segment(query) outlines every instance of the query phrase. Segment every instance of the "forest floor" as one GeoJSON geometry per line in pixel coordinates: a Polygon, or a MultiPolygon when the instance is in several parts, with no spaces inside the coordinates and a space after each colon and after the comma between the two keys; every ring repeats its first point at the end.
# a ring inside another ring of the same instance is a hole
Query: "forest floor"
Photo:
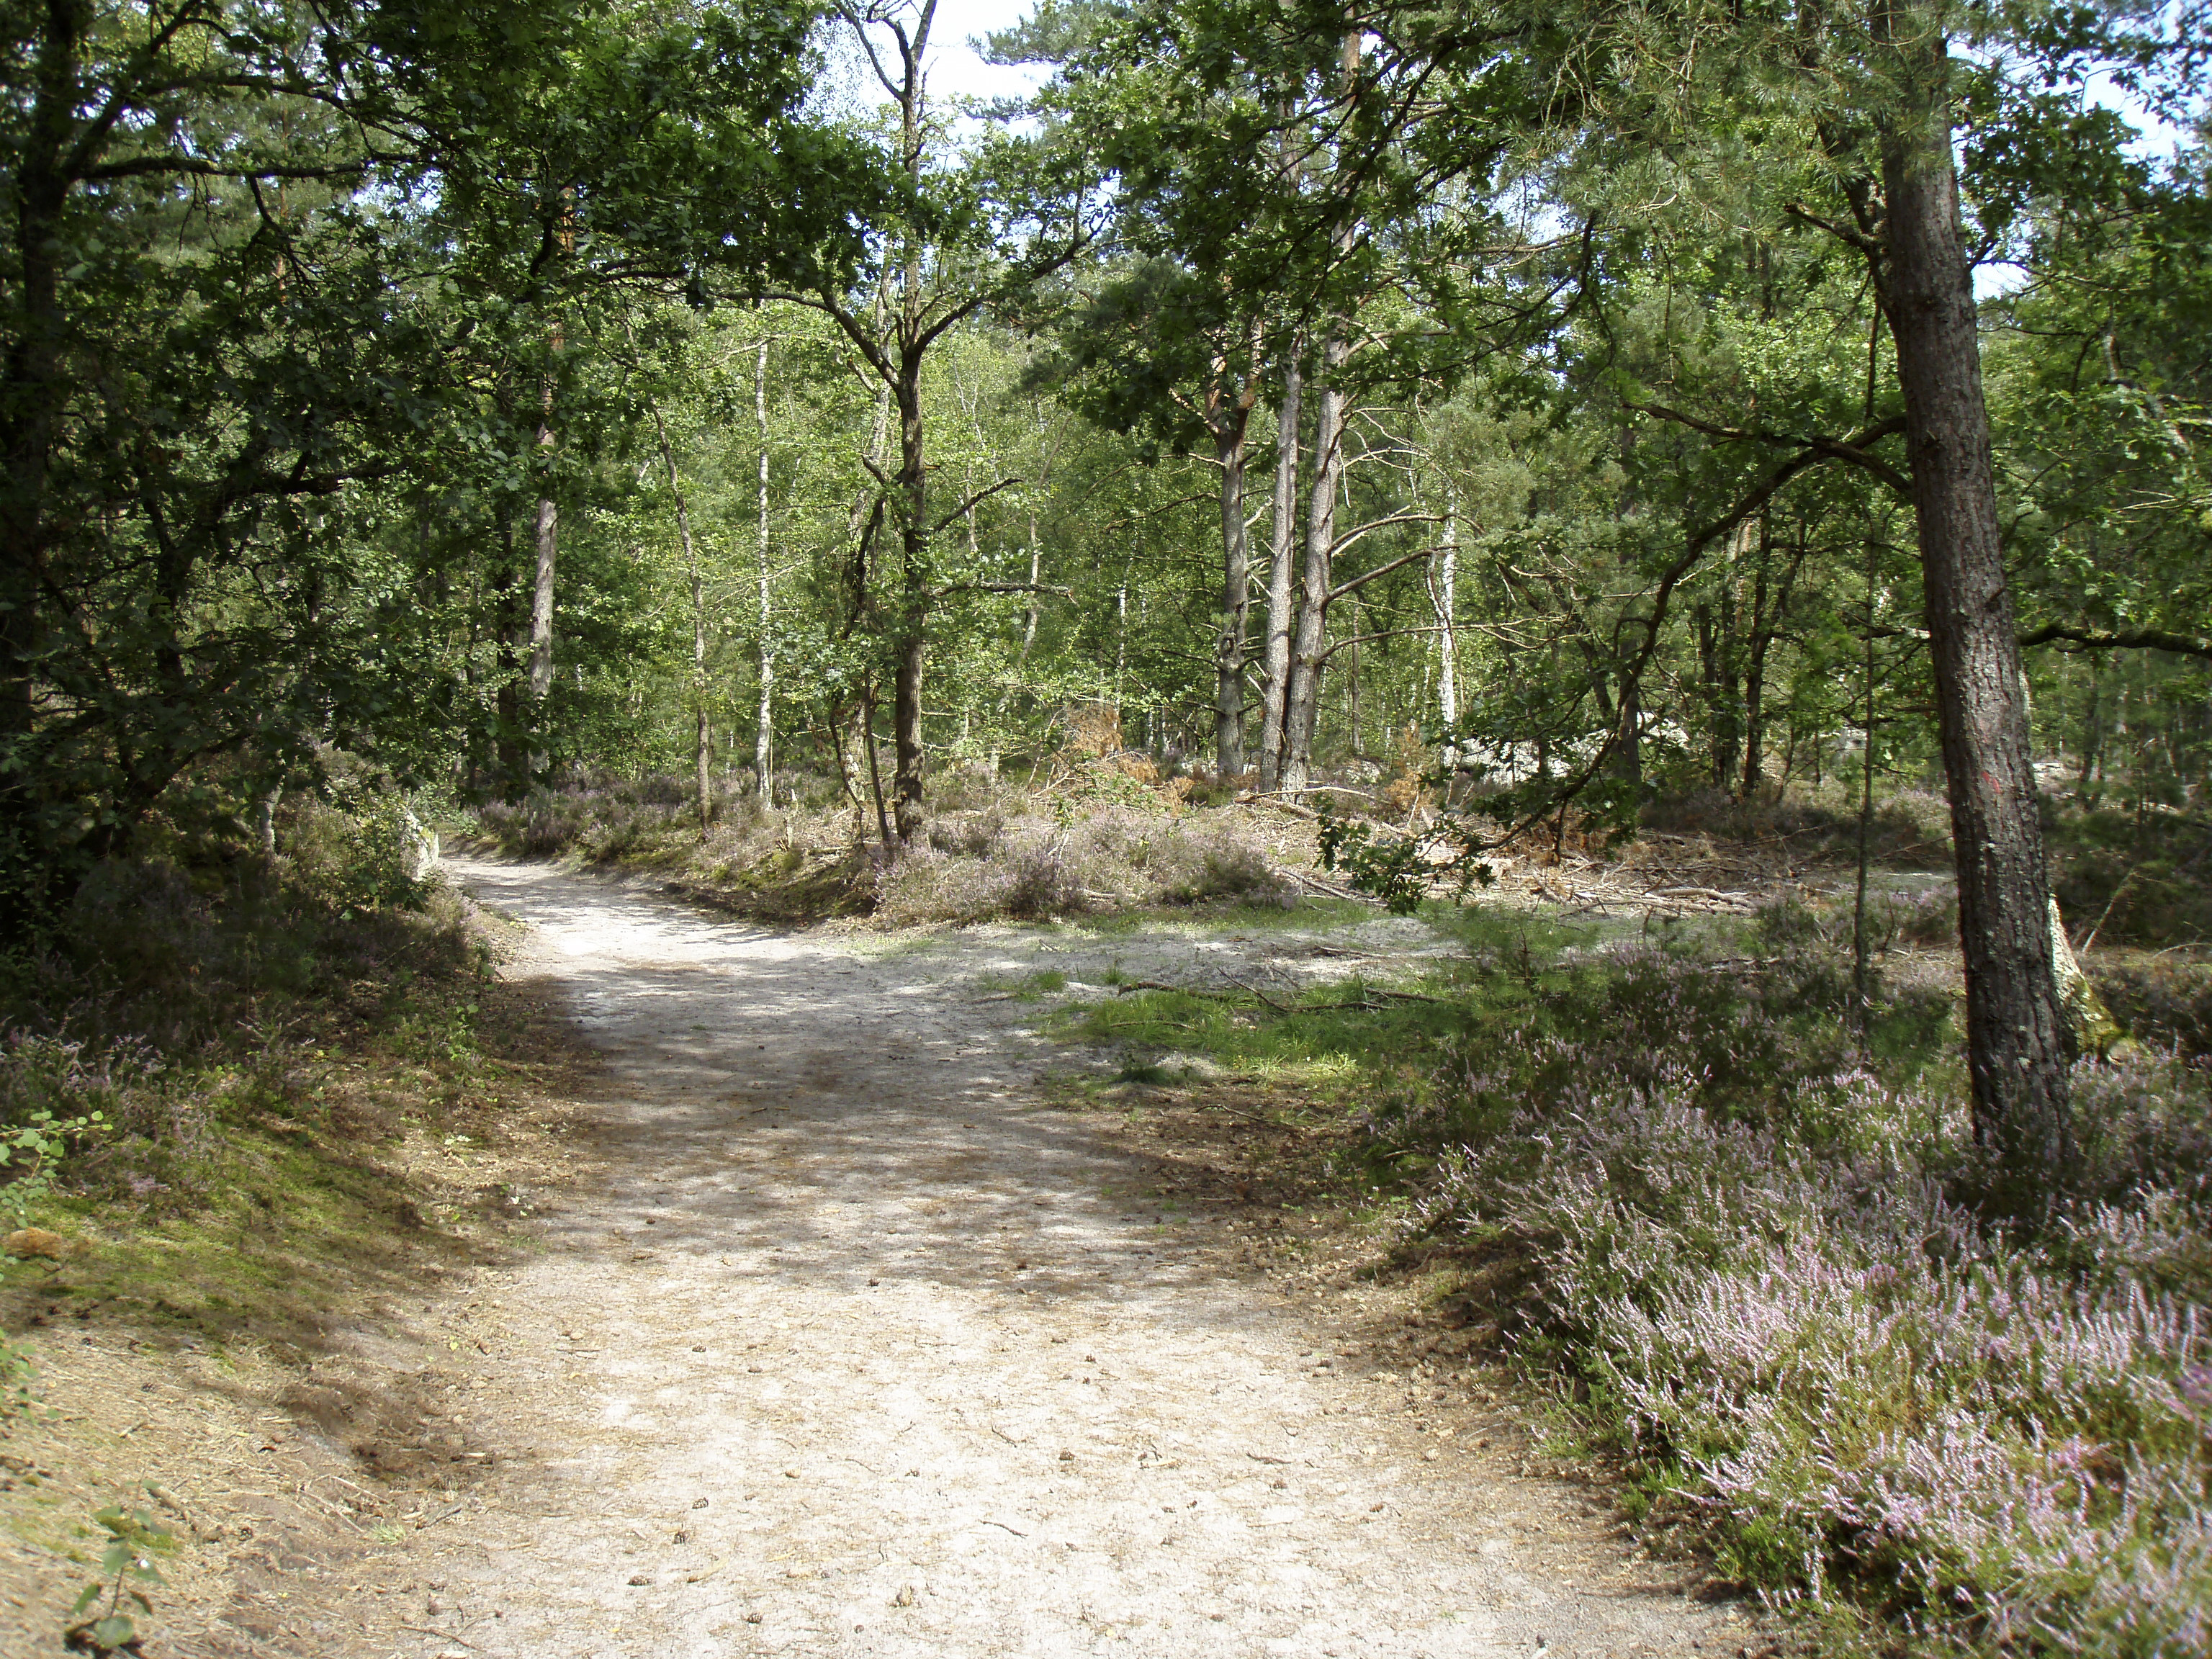
{"type": "MultiPolygon", "coordinates": [[[[745,1654],[1502,1656],[1766,1653],[1751,1613],[1709,1593],[1694,1561],[1654,1559],[1623,1528],[1606,1486],[1548,1459],[1498,1376],[1452,1359],[1407,1274],[1381,1272],[1388,1245],[1334,1216],[1287,1204],[1285,1128],[1228,1104],[1199,1129],[1039,1028],[1048,1006],[1139,981],[1298,984],[1455,949],[1422,921],[1349,914],[1224,931],[1204,925],[785,933],[702,915],[645,887],[534,865],[456,859],[449,873],[511,926],[504,974],[543,995],[599,1059],[573,1072],[574,1102],[512,1145],[494,1190],[514,1218],[496,1243],[326,1339],[306,1375],[247,1352],[155,1348],[97,1327],[40,1350],[59,1421],[17,1433],[2,1475],[55,1483],[54,1463],[161,1475],[160,1511],[186,1539],[149,1655],[638,1656],[745,1654]]],[[[77,1582],[48,1565],[8,1575],[0,1622],[58,1653],[51,1610],[77,1582]]]]}

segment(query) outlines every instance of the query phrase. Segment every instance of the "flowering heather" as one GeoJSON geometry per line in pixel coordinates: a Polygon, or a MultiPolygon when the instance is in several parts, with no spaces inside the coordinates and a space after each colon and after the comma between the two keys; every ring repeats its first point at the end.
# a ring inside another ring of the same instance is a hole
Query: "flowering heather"
{"type": "Polygon", "coordinates": [[[1920,1652],[2180,1656],[2212,1651],[2212,1085],[2205,1071],[2159,1054],[2083,1065],[2075,1080],[2084,1148],[2080,1188],[2033,1242],[1992,1232],[1950,1195],[1972,1168],[1963,1113],[1939,1078],[1889,1061],[1820,1003],[1818,965],[1785,960],[1763,979],[1639,949],[1535,996],[1517,1029],[1466,1048],[1416,1106],[1376,1115],[1371,1128],[1401,1146],[1425,1139],[1442,1154],[1415,1224],[1438,1234],[1502,1238],[1535,1257],[1540,1291],[1513,1334],[1526,1358],[1571,1369],[1624,1446],[1709,1523],[1724,1565],[1788,1604],[1878,1615],[1920,1652]]]}

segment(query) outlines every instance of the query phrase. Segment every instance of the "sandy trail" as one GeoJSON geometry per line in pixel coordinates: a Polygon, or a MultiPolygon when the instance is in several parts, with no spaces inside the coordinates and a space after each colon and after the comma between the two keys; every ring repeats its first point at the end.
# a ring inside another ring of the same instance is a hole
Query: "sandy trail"
{"type": "Polygon", "coordinates": [[[453,1425],[486,1464],[447,1522],[419,1534],[423,1581],[384,1604],[401,1651],[428,1656],[1030,1655],[1564,1656],[1731,1650],[1721,1613],[1686,1601],[1568,1488],[1513,1478],[1471,1449],[1421,1438],[1402,1413],[1400,1385],[1376,1382],[1284,1301],[1212,1259],[1220,1218],[1178,1218],[1144,1202],[1145,1168],[1032,1091],[1049,1054],[1021,1002],[985,1000],[988,975],[1031,968],[1004,940],[951,933],[910,950],[762,931],[549,867],[454,860],[451,874],[488,906],[532,927],[514,973],[549,975],[608,1066],[601,1188],[565,1195],[521,1261],[480,1281],[471,1314],[475,1377],[453,1425]]]}

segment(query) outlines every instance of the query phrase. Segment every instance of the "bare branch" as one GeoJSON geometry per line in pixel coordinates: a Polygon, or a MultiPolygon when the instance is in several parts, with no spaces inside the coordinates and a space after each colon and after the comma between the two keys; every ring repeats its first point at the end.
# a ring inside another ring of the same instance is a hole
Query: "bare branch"
{"type": "Polygon", "coordinates": [[[933,535],[940,532],[964,515],[975,506],[994,494],[1027,481],[1018,476],[1005,478],[968,497],[933,526],[931,532],[933,535]]]}
{"type": "Polygon", "coordinates": [[[2023,648],[2054,643],[2070,649],[2154,649],[2212,659],[2212,640],[2156,629],[2102,630],[2053,623],[2048,623],[2020,636],[2019,643],[2023,648]]]}

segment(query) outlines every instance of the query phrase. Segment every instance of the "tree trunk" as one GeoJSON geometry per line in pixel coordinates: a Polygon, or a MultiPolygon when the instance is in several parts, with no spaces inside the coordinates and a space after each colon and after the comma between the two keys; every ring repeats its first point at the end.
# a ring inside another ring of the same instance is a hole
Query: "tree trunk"
{"type": "MultiPolygon", "coordinates": [[[[928,339],[924,325],[923,258],[919,233],[909,225],[903,245],[897,325],[896,384],[894,392],[900,418],[901,468],[896,480],[902,514],[902,582],[893,707],[895,758],[892,821],[898,842],[908,842],[921,829],[923,793],[922,690],[927,653],[927,625],[932,599],[928,564],[927,481],[921,378],[928,339]]],[[[935,0],[924,0],[909,41],[903,46],[905,72],[900,95],[902,165],[908,177],[919,185],[924,163],[922,60],[934,15],[935,0]]]]}
{"type": "Polygon", "coordinates": [[[878,831],[883,844],[887,847],[893,842],[893,830],[890,818],[887,813],[884,792],[882,784],[874,721],[874,702],[872,694],[862,704],[861,735],[864,742],[878,831]]]}
{"type": "Polygon", "coordinates": [[[501,534],[502,556],[493,579],[493,623],[499,663],[495,702],[495,757],[498,789],[503,800],[519,801],[528,793],[530,772],[527,716],[523,678],[527,669],[528,634],[513,523],[502,514],[501,534]]]}
{"type": "MultiPolygon", "coordinates": [[[[1316,730],[1334,540],[1335,512],[1344,471],[1343,440],[1345,396],[1340,381],[1351,348],[1345,336],[1346,319],[1334,319],[1322,347],[1319,367],[1322,385],[1316,412],[1314,477],[1309,499],[1300,609],[1285,701],[1283,791],[1302,795],[1309,783],[1316,730]]],[[[1364,38],[1355,31],[1343,36],[1340,56],[1340,83],[1347,97],[1352,94],[1364,38]]],[[[1334,250],[1339,259],[1348,256],[1357,235],[1357,223],[1347,216],[1334,234],[1334,250]]]]}
{"type": "Polygon", "coordinates": [[[927,654],[926,625],[928,606],[927,498],[923,421],[920,384],[921,360],[919,349],[906,351],[896,393],[901,413],[902,465],[899,480],[902,514],[902,593],[893,703],[895,768],[891,790],[893,828],[898,842],[908,843],[921,828],[923,792],[922,692],[927,654]]]}
{"type": "MultiPolygon", "coordinates": [[[[533,782],[542,775],[547,764],[544,748],[545,710],[553,679],[553,629],[558,522],[557,505],[549,495],[538,500],[534,524],[534,578],[529,627],[527,720],[530,732],[529,768],[533,782]]],[[[548,417],[538,427],[537,447],[549,455],[556,440],[548,417]]],[[[550,408],[551,390],[550,380],[544,393],[548,411],[550,408]]]]}
{"type": "Polygon", "coordinates": [[[1340,333],[1333,331],[1323,345],[1320,368],[1322,380],[1316,410],[1314,474],[1309,499],[1297,635],[1291,656],[1285,720],[1285,761],[1280,787],[1286,794],[1301,794],[1309,785],[1316,726],[1328,608],[1332,579],[1336,504],[1344,471],[1342,437],[1345,398],[1337,380],[1350,351],[1340,333]]]}
{"type": "Polygon", "coordinates": [[[1449,757],[1456,757],[1455,737],[1460,716],[1456,680],[1455,599],[1458,544],[1455,489],[1447,479],[1441,537],[1440,587],[1432,590],[1438,628],[1438,706],[1449,757]]]}
{"type": "Polygon", "coordinates": [[[755,758],[757,792],[763,801],[773,803],[771,776],[775,661],[771,635],[769,540],[769,434],[765,388],[769,343],[764,339],[760,344],[756,365],[755,397],[758,440],[758,516],[757,563],[759,625],[759,693],[755,758]]]}
{"type": "Polygon", "coordinates": [[[2085,806],[2094,811],[2099,801],[2094,787],[2101,747],[2101,711],[2100,699],[2100,684],[2098,664],[2094,656],[2087,666],[2089,685],[2077,791],[2085,806]]]}
{"type": "Polygon", "coordinates": [[[681,544],[688,575],[694,626],[694,659],[691,689],[696,714],[695,789],[700,836],[703,841],[710,829],[712,809],[710,774],[711,746],[707,667],[708,627],[702,571],[672,450],[659,407],[653,410],[656,434],[674,503],[681,544]]]}
{"type": "Polygon", "coordinates": [[[4,450],[5,488],[0,489],[0,867],[25,866],[0,893],[0,915],[13,915],[21,905],[33,908],[58,892],[39,807],[46,788],[33,751],[44,599],[40,580],[52,528],[46,510],[57,429],[67,398],[63,380],[67,327],[61,300],[61,272],[75,257],[65,239],[64,223],[71,184],[65,163],[82,96],[76,57],[94,15],[89,8],[52,3],[26,81],[34,88],[26,131],[15,158],[15,239],[21,289],[15,332],[0,387],[0,450],[4,450]]]}
{"type": "Polygon", "coordinates": [[[1218,773],[1224,778],[1235,777],[1245,769],[1243,733],[1244,685],[1244,649],[1250,598],[1249,553],[1244,510],[1246,421],[1238,420],[1232,434],[1217,432],[1217,459],[1220,468],[1219,501],[1224,542],[1222,621],[1216,653],[1215,751],[1218,773]]]}
{"type": "Polygon", "coordinates": [[[1272,792],[1279,786],[1293,618],[1293,542],[1299,465],[1302,377],[1296,341],[1285,352],[1283,395],[1279,413],[1276,465],[1272,501],[1270,562],[1263,659],[1263,684],[1259,765],[1261,790],[1272,792]]]}
{"type": "Polygon", "coordinates": [[[1614,714],[1615,753],[1607,769],[1609,775],[1641,790],[1644,780],[1641,746],[1642,716],[1639,679],[1625,674],[1614,714]]]}
{"type": "Polygon", "coordinates": [[[2073,1159],[2067,1030],[2051,951],[2048,886],[2014,610],[2003,567],[1989,427],[1978,366],[1978,323],[1959,216],[1944,45],[1941,40],[1897,47],[1911,95],[1882,136],[1887,238],[1884,301],[1896,347],[1905,413],[1938,709],[1956,850],[1976,1139],[1996,1162],[1996,1206],[2020,1218],[2038,1214],[2062,1185],[2073,1159]]]}

